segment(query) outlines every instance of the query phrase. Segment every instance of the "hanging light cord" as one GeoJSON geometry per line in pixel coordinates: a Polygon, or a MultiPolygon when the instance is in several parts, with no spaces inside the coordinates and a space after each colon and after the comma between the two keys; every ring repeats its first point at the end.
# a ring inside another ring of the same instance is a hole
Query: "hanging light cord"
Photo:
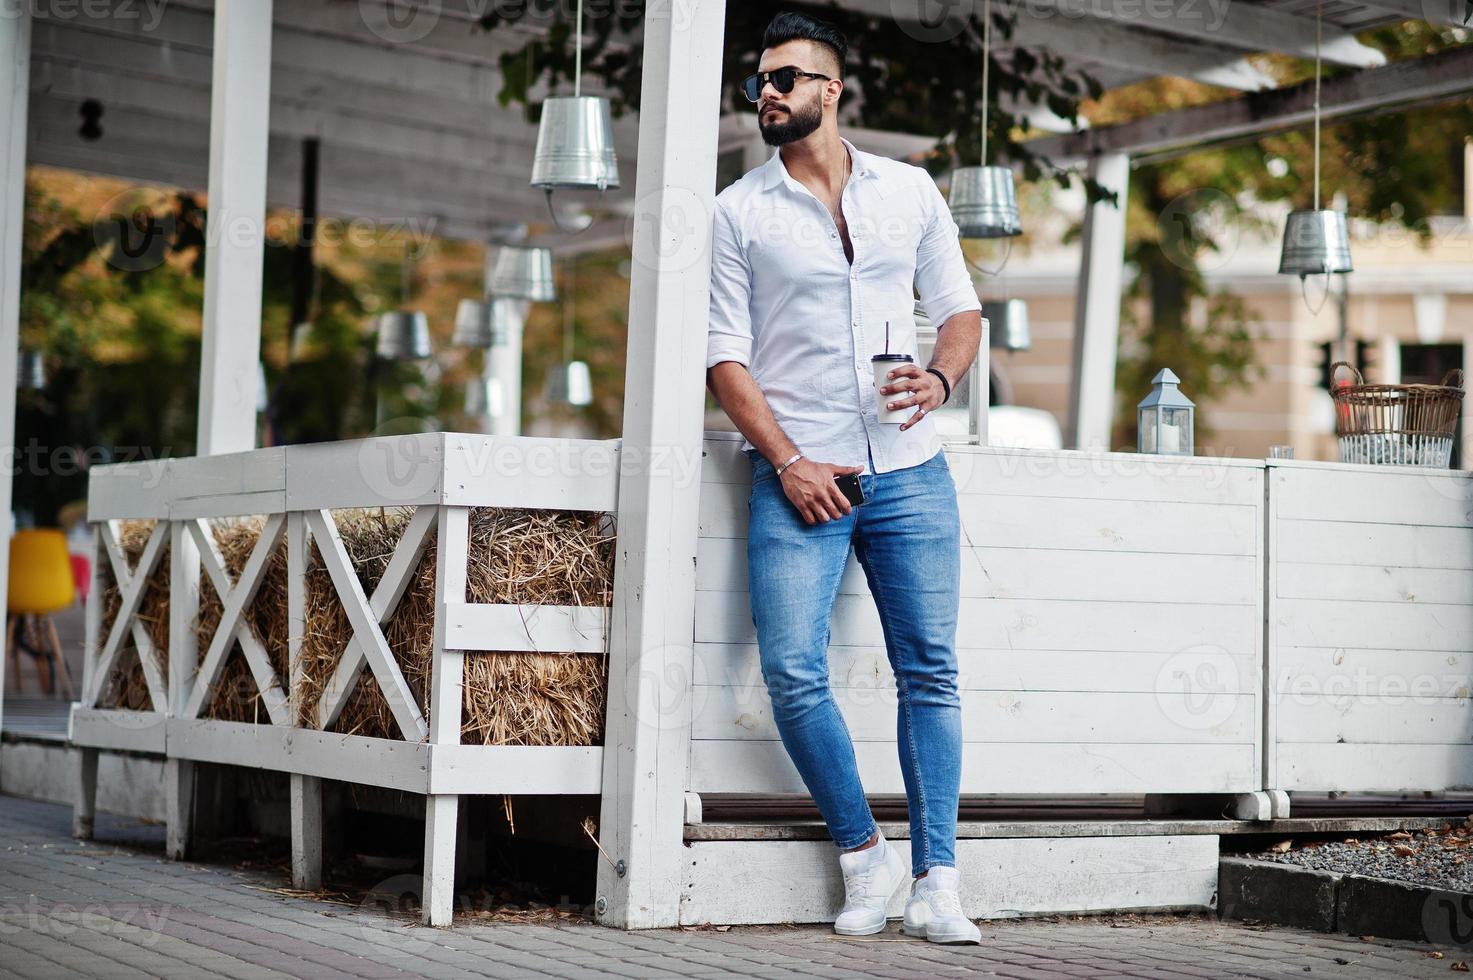
{"type": "Polygon", "coordinates": [[[1314,170],[1313,201],[1315,210],[1319,210],[1320,202],[1320,144],[1321,108],[1321,41],[1323,0],[1317,0],[1316,11],[1315,74],[1314,113],[1314,170]]]}
{"type": "Polygon", "coordinates": [[[575,257],[570,255],[568,260],[567,277],[567,299],[564,310],[563,362],[565,365],[571,361],[573,342],[574,322],[573,318],[575,287],[575,257]]]}
{"type": "Polygon", "coordinates": [[[992,28],[991,13],[991,0],[984,0],[983,64],[982,83],[981,151],[979,162],[981,166],[987,166],[988,122],[990,62],[990,41],[992,28]]]}
{"type": "Polygon", "coordinates": [[[574,94],[577,98],[581,93],[581,49],[583,22],[583,5],[582,0],[578,0],[575,18],[575,77],[574,94]]]}

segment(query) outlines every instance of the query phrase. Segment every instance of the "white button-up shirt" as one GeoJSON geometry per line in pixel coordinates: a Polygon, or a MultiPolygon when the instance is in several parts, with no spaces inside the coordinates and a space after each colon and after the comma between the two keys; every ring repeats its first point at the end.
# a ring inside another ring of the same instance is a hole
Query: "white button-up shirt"
{"type": "Polygon", "coordinates": [[[922,168],[857,150],[846,140],[853,171],[840,200],[855,256],[851,265],[834,221],[824,204],[789,174],[778,153],[716,197],[712,244],[712,270],[707,367],[732,360],[747,366],[783,430],[805,456],[821,462],[865,467],[865,472],[886,472],[926,462],[942,447],[930,416],[901,433],[899,425],[879,423],[870,356],[885,351],[887,322],[890,352],[917,355],[914,309],[916,293],[931,322],[940,325],[957,313],[981,308],[961,251],[957,227],[933,179],[922,168]]]}

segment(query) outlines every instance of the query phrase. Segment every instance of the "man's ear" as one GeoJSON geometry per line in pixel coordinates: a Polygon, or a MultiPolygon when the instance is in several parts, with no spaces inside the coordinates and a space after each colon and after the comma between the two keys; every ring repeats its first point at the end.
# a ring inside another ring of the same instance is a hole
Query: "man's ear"
{"type": "Polygon", "coordinates": [[[844,85],[843,81],[838,79],[832,79],[824,82],[825,88],[824,99],[826,104],[836,103],[841,95],[844,85]]]}

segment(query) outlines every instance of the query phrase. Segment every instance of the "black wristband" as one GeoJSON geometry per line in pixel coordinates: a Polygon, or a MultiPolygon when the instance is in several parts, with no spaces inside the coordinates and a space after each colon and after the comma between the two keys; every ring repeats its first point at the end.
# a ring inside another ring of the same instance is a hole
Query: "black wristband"
{"type": "Polygon", "coordinates": [[[950,399],[951,391],[951,386],[944,374],[934,367],[929,367],[924,370],[934,375],[941,381],[944,391],[943,404],[950,399]]]}

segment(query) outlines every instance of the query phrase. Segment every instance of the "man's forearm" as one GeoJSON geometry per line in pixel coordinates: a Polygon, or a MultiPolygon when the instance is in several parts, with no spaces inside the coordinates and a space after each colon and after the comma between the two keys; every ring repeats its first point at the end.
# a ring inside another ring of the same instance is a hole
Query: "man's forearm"
{"type": "Polygon", "coordinates": [[[926,367],[935,368],[943,373],[954,390],[973,363],[977,355],[981,337],[981,315],[974,310],[956,314],[948,319],[938,330],[937,340],[931,361],[926,367]]]}
{"type": "Polygon", "coordinates": [[[799,451],[779,425],[764,395],[746,367],[737,361],[723,361],[708,369],[707,384],[716,400],[746,439],[769,461],[777,467],[799,451]]]}

